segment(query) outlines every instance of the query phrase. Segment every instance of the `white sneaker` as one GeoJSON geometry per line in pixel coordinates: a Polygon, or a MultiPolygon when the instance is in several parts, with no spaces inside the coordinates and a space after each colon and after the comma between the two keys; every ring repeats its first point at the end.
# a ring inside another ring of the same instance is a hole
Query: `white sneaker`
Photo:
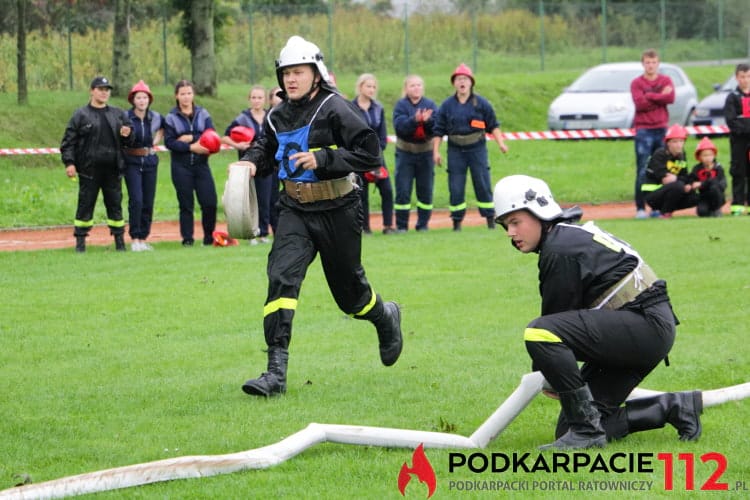
{"type": "Polygon", "coordinates": [[[144,241],[141,241],[141,249],[144,251],[152,251],[155,249],[151,245],[144,241]]]}
{"type": "Polygon", "coordinates": [[[648,214],[647,214],[646,210],[642,209],[638,209],[635,216],[636,219],[645,219],[649,218],[648,214]]]}
{"type": "Polygon", "coordinates": [[[146,250],[143,245],[145,244],[140,241],[134,241],[131,245],[131,251],[136,252],[138,252],[146,250]]]}
{"type": "Polygon", "coordinates": [[[258,239],[256,238],[254,238],[250,240],[249,243],[251,246],[255,246],[259,244],[258,239]]]}
{"type": "Polygon", "coordinates": [[[269,243],[270,241],[268,237],[262,236],[258,238],[259,243],[269,243]]]}

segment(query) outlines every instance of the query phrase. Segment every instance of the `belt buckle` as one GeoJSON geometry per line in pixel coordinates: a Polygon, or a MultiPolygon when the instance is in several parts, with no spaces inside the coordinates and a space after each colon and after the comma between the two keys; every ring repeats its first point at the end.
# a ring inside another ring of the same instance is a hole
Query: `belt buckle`
{"type": "Polygon", "coordinates": [[[144,148],[147,150],[147,156],[153,155],[154,154],[154,150],[153,147],[144,148]]]}
{"type": "Polygon", "coordinates": [[[295,192],[297,199],[299,202],[303,202],[302,197],[301,190],[302,182],[295,182],[295,192]]]}

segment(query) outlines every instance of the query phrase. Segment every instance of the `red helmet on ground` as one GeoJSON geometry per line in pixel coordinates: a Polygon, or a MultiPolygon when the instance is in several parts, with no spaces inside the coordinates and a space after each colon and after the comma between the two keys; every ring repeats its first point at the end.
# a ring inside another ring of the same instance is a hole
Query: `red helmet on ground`
{"type": "Polygon", "coordinates": [[[472,71],[465,63],[461,63],[455,70],[451,76],[451,84],[453,84],[455,77],[461,75],[469,77],[474,87],[475,82],[472,71]]]}
{"type": "Polygon", "coordinates": [[[230,131],[230,137],[233,141],[238,142],[252,142],[254,138],[255,134],[255,129],[251,127],[241,126],[234,126],[230,131]]]}
{"type": "Polygon", "coordinates": [[[695,156],[696,160],[700,160],[699,156],[701,152],[705,150],[709,150],[713,151],[714,155],[717,155],[717,148],[711,140],[707,137],[703,137],[696,147],[695,152],[695,156]]]}
{"type": "Polygon", "coordinates": [[[687,140],[687,130],[682,126],[678,124],[673,124],[668,130],[665,136],[665,142],[672,139],[678,139],[687,140]]]}
{"type": "Polygon", "coordinates": [[[235,246],[240,243],[235,239],[230,237],[227,232],[217,230],[212,232],[213,242],[213,246],[218,247],[235,246]]]}
{"type": "Polygon", "coordinates": [[[149,98],[149,106],[153,101],[153,96],[148,85],[142,80],[141,80],[133,86],[129,93],[127,97],[128,102],[132,105],[134,100],[135,94],[138,92],[143,92],[147,94],[149,98]]]}
{"type": "Polygon", "coordinates": [[[204,131],[200,137],[199,144],[208,149],[210,154],[216,153],[220,150],[221,146],[221,139],[214,129],[209,128],[204,131]]]}

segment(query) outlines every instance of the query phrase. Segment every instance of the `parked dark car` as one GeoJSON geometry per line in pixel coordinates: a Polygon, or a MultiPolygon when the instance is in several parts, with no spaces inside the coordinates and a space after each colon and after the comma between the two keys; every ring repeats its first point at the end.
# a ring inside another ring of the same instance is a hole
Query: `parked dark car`
{"type": "Polygon", "coordinates": [[[737,87],[737,82],[734,74],[723,85],[717,84],[714,85],[714,92],[700,101],[696,107],[692,119],[691,124],[695,126],[707,125],[708,126],[721,126],[726,124],[723,111],[725,102],[728,94],[737,87]]]}

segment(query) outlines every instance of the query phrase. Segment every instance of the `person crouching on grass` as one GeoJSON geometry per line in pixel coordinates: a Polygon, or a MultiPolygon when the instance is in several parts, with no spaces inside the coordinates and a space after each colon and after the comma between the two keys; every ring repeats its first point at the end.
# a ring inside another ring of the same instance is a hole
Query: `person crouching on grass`
{"type": "Polygon", "coordinates": [[[668,130],[665,137],[665,146],[656,150],[648,161],[645,180],[641,187],[642,192],[646,193],[644,198],[655,214],[659,214],[660,218],[667,219],[671,218],[674,211],[697,206],[699,199],[690,182],[684,146],[687,138],[687,130],[680,125],[674,124],[668,130]]]}
{"type": "Polygon", "coordinates": [[[242,388],[248,395],[267,397],[285,393],[289,343],[301,286],[309,266],[318,254],[331,292],[339,308],[354,318],[371,322],[376,327],[381,362],[388,367],[398,361],[402,348],[401,314],[399,305],[394,302],[384,302],[368,282],[361,260],[362,227],[361,222],[361,201],[354,173],[364,173],[381,165],[380,143],[376,133],[370,129],[354,105],[341,96],[332,84],[320,50],[316,45],[293,35],[282,50],[276,64],[277,80],[284,90],[284,100],[267,112],[264,122],[264,134],[244,153],[240,162],[249,168],[251,175],[267,175],[276,169],[284,187],[279,199],[279,219],[267,265],[268,287],[263,324],[268,356],[267,371],[243,384],[242,388]]]}
{"type": "Polygon", "coordinates": [[[697,207],[697,215],[701,217],[718,217],[722,215],[721,209],[726,200],[725,193],[727,186],[727,180],[722,165],[716,160],[717,148],[708,137],[704,137],[697,146],[695,152],[695,159],[700,162],[692,168],[689,178],[693,191],[698,193],[699,199],[697,207]]]}
{"type": "Polygon", "coordinates": [[[532,360],[532,369],[541,372],[554,391],[548,393],[560,401],[561,409],[555,434],[556,441],[539,449],[575,449],[605,446],[608,440],[621,438],[630,433],[663,427],[667,422],[675,427],[681,440],[697,440],[701,433],[702,395],[700,391],[671,393],[624,402],[629,394],[668,354],[673,344],[677,320],[672,311],[665,281],[658,278],[636,251],[627,244],[589,222],[583,225],[574,224],[583,215],[579,207],[561,210],[545,181],[523,175],[513,175],[500,179],[493,192],[496,222],[502,225],[515,248],[523,253],[537,253],[541,296],[541,316],[530,322],[524,332],[525,346],[532,360]],[[580,369],[577,361],[584,361],[580,369]]]}

